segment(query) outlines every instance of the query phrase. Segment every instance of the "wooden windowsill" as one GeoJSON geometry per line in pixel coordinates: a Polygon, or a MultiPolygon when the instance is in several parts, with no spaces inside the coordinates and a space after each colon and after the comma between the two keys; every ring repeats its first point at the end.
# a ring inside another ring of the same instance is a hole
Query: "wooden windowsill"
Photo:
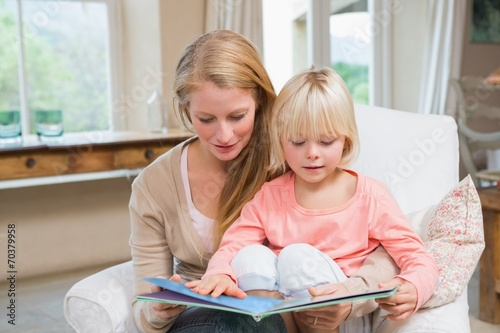
{"type": "Polygon", "coordinates": [[[79,147],[87,145],[97,146],[100,145],[121,145],[128,144],[149,142],[157,140],[173,140],[177,141],[180,138],[187,138],[193,135],[192,133],[180,130],[172,130],[167,133],[152,133],[144,131],[100,132],[89,132],[71,133],[65,134],[61,137],[57,139],[53,139],[42,141],[35,135],[29,135],[23,142],[15,143],[8,143],[2,144],[0,141],[0,158],[4,153],[16,152],[20,152],[28,150],[61,149],[67,149],[73,147],[79,147]]]}
{"type": "Polygon", "coordinates": [[[100,132],[65,134],[59,141],[42,142],[35,136],[30,136],[21,143],[7,144],[0,145],[0,189],[5,188],[43,184],[58,183],[66,181],[74,181],[117,177],[137,174],[139,170],[147,166],[159,156],[167,151],[177,144],[192,136],[192,133],[179,130],[174,130],[167,133],[131,132],[100,132]]]}

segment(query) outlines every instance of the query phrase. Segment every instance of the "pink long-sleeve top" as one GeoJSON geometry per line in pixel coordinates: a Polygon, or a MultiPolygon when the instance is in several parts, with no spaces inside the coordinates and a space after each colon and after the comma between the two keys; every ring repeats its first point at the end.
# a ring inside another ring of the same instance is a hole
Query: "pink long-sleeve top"
{"type": "Polygon", "coordinates": [[[363,262],[369,254],[382,244],[402,271],[398,276],[414,284],[417,288],[418,298],[415,311],[430,298],[437,283],[437,269],[434,259],[425,249],[422,241],[412,228],[409,222],[384,184],[376,180],[347,170],[358,177],[356,192],[354,196],[344,204],[335,208],[319,210],[309,210],[299,206],[295,199],[294,186],[294,173],[290,172],[265,184],[250,202],[245,205],[238,220],[234,222],[224,235],[219,249],[210,260],[205,276],[216,274],[227,274],[235,280],[230,264],[237,252],[245,246],[263,243],[267,238],[269,248],[277,254],[288,245],[298,243],[308,243],[332,258],[348,277],[361,267],[363,262]]]}

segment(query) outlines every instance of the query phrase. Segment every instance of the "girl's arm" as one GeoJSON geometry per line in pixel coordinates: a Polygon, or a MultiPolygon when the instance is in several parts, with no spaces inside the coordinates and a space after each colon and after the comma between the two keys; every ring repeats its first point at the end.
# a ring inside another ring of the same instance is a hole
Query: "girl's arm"
{"type": "Polygon", "coordinates": [[[231,262],[241,249],[250,245],[261,244],[265,241],[266,235],[264,223],[269,220],[269,210],[267,204],[271,199],[264,187],[256,193],[253,199],[244,205],[240,215],[226,231],[224,234],[219,247],[210,260],[206,271],[203,278],[213,275],[228,275],[233,281],[237,281],[231,267],[231,262]]]}
{"type": "MultiPolygon", "coordinates": [[[[379,195],[377,202],[378,216],[373,219],[373,223],[370,229],[370,238],[379,240],[386,250],[391,256],[402,271],[394,277],[400,280],[389,282],[393,284],[399,281],[410,289],[415,288],[416,294],[417,300],[412,313],[416,312],[431,296],[436,287],[438,274],[437,267],[434,259],[430,253],[428,253],[421,239],[416,233],[408,220],[386,188],[386,192],[379,195]],[[407,286],[406,282],[412,284],[407,286]]],[[[412,296],[398,301],[413,304],[412,296]]],[[[401,295],[404,290],[398,291],[395,296],[401,295]]],[[[415,294],[414,292],[410,292],[411,296],[415,294]]]]}
{"type": "MultiPolygon", "coordinates": [[[[334,294],[343,294],[349,292],[363,292],[372,289],[378,288],[380,282],[389,280],[399,273],[399,269],[392,259],[381,245],[376,250],[369,255],[365,260],[361,268],[349,278],[341,283],[333,283],[320,286],[313,288],[309,288],[310,295],[316,296],[334,294]]],[[[366,300],[350,303],[343,303],[335,305],[311,309],[294,313],[295,319],[303,325],[310,328],[316,317],[323,318],[321,322],[326,322],[328,327],[337,327],[345,320],[362,316],[370,313],[377,309],[378,305],[374,300],[366,300]]]]}

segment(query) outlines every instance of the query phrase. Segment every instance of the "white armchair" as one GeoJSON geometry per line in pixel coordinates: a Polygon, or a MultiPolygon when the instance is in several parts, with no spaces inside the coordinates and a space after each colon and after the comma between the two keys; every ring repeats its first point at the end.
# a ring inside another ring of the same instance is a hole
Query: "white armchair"
{"type": "MultiPolygon", "coordinates": [[[[359,172],[378,179],[386,183],[405,213],[420,211],[432,205],[436,205],[458,182],[458,163],[459,159],[457,127],[453,118],[446,116],[423,115],[368,106],[356,105],[356,114],[360,133],[361,151],[358,159],[353,168],[359,172]]],[[[84,279],[74,285],[68,292],[64,301],[64,311],[67,322],[78,332],[137,332],[131,311],[132,291],[132,266],[130,261],[107,269],[84,279]]],[[[403,322],[384,322],[378,329],[378,333],[407,332],[433,332],[470,333],[470,326],[468,313],[467,290],[465,286],[454,301],[434,308],[420,310],[408,320],[403,322]]],[[[419,219],[414,218],[412,223],[423,239],[428,237],[428,226],[419,219]]]]}

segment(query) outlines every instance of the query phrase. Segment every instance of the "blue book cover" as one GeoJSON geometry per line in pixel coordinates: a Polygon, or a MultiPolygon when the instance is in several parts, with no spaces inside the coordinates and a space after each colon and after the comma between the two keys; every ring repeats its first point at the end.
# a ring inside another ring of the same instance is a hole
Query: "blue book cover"
{"type": "Polygon", "coordinates": [[[290,299],[286,300],[248,295],[242,299],[230,296],[222,295],[216,298],[206,295],[201,295],[184,286],[184,284],[175,282],[161,278],[143,278],[147,281],[164,289],[163,291],[137,296],[137,300],[144,301],[204,307],[250,315],[257,321],[270,315],[284,312],[295,311],[354,301],[387,297],[395,294],[397,288],[383,289],[378,289],[360,293],[349,293],[341,295],[329,295],[313,297],[290,299]]]}

